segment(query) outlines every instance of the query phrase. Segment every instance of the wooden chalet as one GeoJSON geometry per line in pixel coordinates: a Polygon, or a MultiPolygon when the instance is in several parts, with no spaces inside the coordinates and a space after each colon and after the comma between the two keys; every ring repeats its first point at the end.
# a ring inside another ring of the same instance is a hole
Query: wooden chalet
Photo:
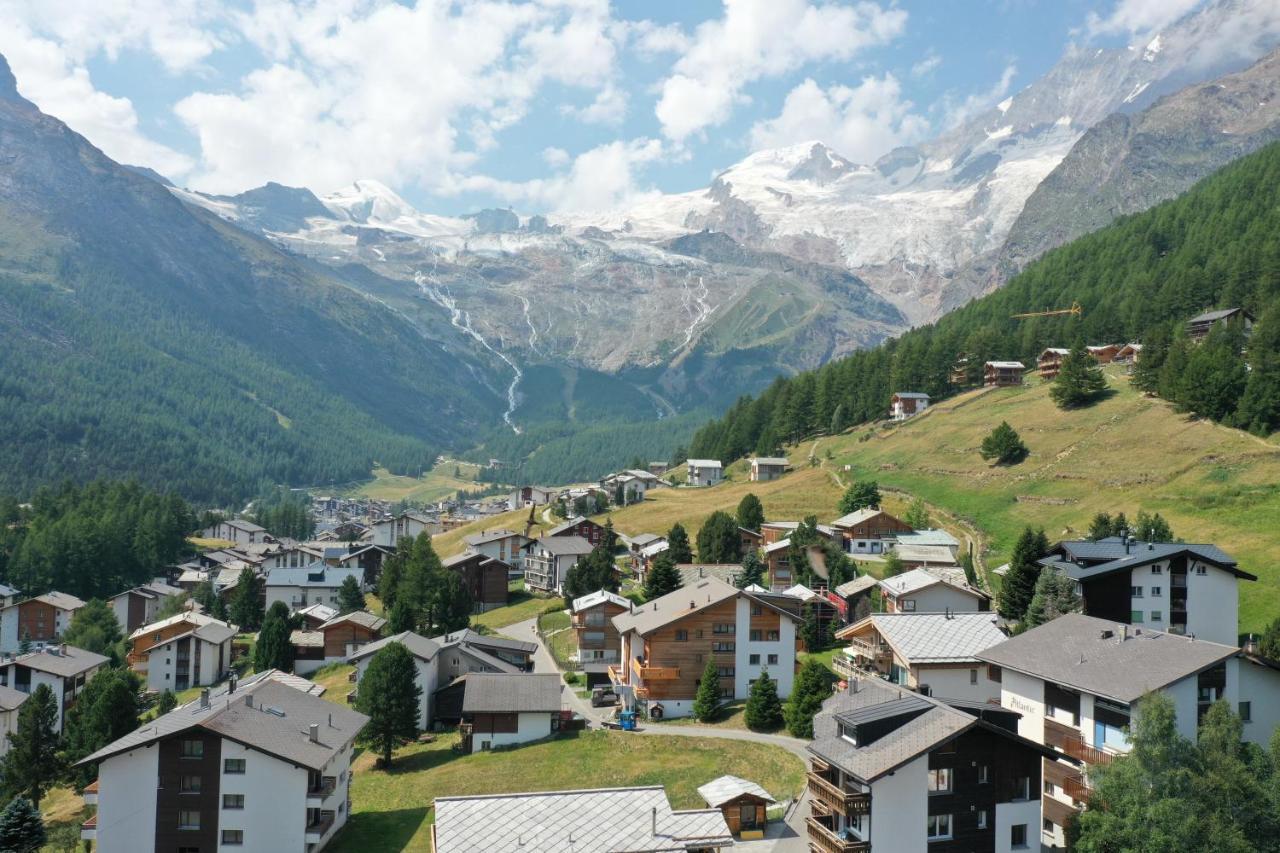
{"type": "Polygon", "coordinates": [[[1217,324],[1239,322],[1243,324],[1245,334],[1250,334],[1255,319],[1250,313],[1240,308],[1230,308],[1205,312],[1189,320],[1186,326],[1188,335],[1192,341],[1198,342],[1204,339],[1217,324]]]}
{"type": "Polygon", "coordinates": [[[762,838],[767,821],[767,810],[770,805],[776,804],[776,800],[760,785],[740,777],[725,775],[699,787],[697,792],[711,808],[720,810],[732,834],[742,838],[762,838]]]}
{"type": "Polygon", "coordinates": [[[470,594],[475,612],[483,612],[505,606],[508,600],[508,575],[511,570],[510,565],[499,559],[478,553],[464,553],[447,558],[442,561],[443,567],[460,575],[464,585],[470,594]]]}
{"type": "Polygon", "coordinates": [[[1023,374],[1025,367],[1020,361],[989,361],[984,364],[984,387],[1008,387],[1019,386],[1023,384],[1023,374]]]}
{"type": "Polygon", "coordinates": [[[606,529],[601,525],[583,516],[577,516],[558,525],[545,533],[544,538],[564,536],[579,536],[586,540],[594,547],[598,546],[604,542],[606,529]]]}
{"type": "Polygon", "coordinates": [[[1041,352],[1037,360],[1037,373],[1043,382],[1053,381],[1059,373],[1063,359],[1069,354],[1070,350],[1065,348],[1050,347],[1041,352]]]}

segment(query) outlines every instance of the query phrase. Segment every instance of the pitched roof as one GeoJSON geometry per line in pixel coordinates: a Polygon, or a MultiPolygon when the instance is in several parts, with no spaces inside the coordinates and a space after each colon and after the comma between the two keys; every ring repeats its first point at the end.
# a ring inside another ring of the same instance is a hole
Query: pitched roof
{"type": "Polygon", "coordinates": [[[987,598],[986,594],[965,584],[957,582],[939,573],[923,568],[917,568],[902,574],[883,579],[878,583],[887,593],[896,596],[912,594],[938,584],[944,584],[956,590],[978,598],[987,598]]]}
{"type": "Polygon", "coordinates": [[[66,678],[79,675],[109,662],[109,657],[69,645],[61,646],[50,645],[41,650],[18,656],[7,662],[6,665],[18,664],[39,671],[66,678]]]}
{"type": "Polygon", "coordinates": [[[633,536],[627,537],[630,543],[638,547],[642,547],[660,541],[665,541],[665,536],[651,533],[641,533],[633,536]]]}
{"type": "Polygon", "coordinates": [[[17,709],[30,695],[9,686],[0,686],[0,711],[11,711],[17,709]]]}
{"type": "Polygon", "coordinates": [[[930,613],[883,613],[873,614],[860,622],[841,630],[839,634],[847,637],[861,632],[869,623],[900,657],[912,664],[972,662],[978,653],[1004,642],[1008,638],[998,627],[998,617],[992,612],[946,614],[930,613]]]}
{"type": "Polygon", "coordinates": [[[1025,366],[1019,361],[987,361],[984,366],[1007,369],[1025,369],[1025,366]]]}
{"type": "Polygon", "coordinates": [[[443,649],[459,644],[463,644],[483,648],[500,649],[529,654],[536,652],[538,646],[535,642],[523,641],[494,635],[482,634],[469,628],[432,638],[432,640],[443,649]]]}
{"type": "Polygon", "coordinates": [[[742,566],[738,564],[694,564],[677,564],[677,570],[681,578],[681,585],[686,586],[706,577],[713,577],[732,585],[736,585],[736,581],[742,570],[742,566]]]}
{"type": "Polygon", "coordinates": [[[855,511],[840,517],[831,522],[830,526],[834,528],[840,528],[851,527],[882,514],[887,515],[882,509],[866,507],[855,511]]]}
{"type": "Polygon", "coordinates": [[[344,614],[336,615],[320,625],[318,630],[322,630],[350,622],[375,632],[379,631],[387,624],[387,620],[367,611],[358,610],[344,614]]]}
{"type": "Polygon", "coordinates": [[[296,630],[291,631],[289,639],[290,645],[297,647],[323,647],[325,641],[323,633],[317,630],[296,630]]]}
{"type": "Polygon", "coordinates": [[[724,775],[701,786],[697,789],[698,793],[709,806],[717,808],[741,796],[746,795],[760,798],[771,803],[777,802],[765,789],[756,783],[733,775],[724,775]]]}
{"type": "Polygon", "coordinates": [[[1087,693],[1125,703],[1134,702],[1146,693],[1157,690],[1202,670],[1237,653],[1237,648],[1212,642],[1127,626],[1077,613],[1064,615],[976,654],[977,659],[1087,693]]]}
{"type": "Polygon", "coordinates": [[[428,661],[434,659],[440,650],[439,645],[432,640],[412,632],[406,631],[368,643],[361,647],[347,661],[352,663],[376,653],[386,646],[392,643],[401,643],[417,658],[428,661]]]}
{"type": "Polygon", "coordinates": [[[689,459],[686,463],[688,467],[709,468],[721,468],[722,464],[719,460],[697,459],[689,459]]]}
{"type": "Polygon", "coordinates": [[[1067,559],[1057,563],[1072,579],[1083,580],[1183,555],[1215,566],[1246,580],[1257,580],[1257,577],[1239,568],[1236,560],[1216,545],[1207,543],[1162,543],[1133,540],[1127,544],[1121,537],[1113,536],[1098,540],[1069,540],[1056,543],[1051,553],[1061,552],[1067,559]]]}
{"type": "Polygon", "coordinates": [[[743,595],[791,619],[796,617],[760,598],[751,595],[717,578],[707,577],[637,607],[633,610],[613,616],[613,624],[620,633],[635,631],[643,636],[695,613],[743,595]]]}
{"type": "Polygon", "coordinates": [[[491,529],[481,533],[468,535],[464,539],[464,543],[469,546],[479,546],[490,542],[494,542],[513,537],[522,538],[527,538],[521,534],[511,530],[505,529],[491,529]]]}
{"type": "Polygon", "coordinates": [[[1192,318],[1187,322],[1190,324],[1199,323],[1214,322],[1233,315],[1243,310],[1239,308],[1228,308],[1205,312],[1192,318]]]}
{"type": "Polygon", "coordinates": [[[222,522],[229,526],[249,532],[265,532],[265,528],[244,519],[233,518],[231,519],[226,519],[222,522]]]}
{"type": "Polygon", "coordinates": [[[753,465],[786,466],[790,463],[786,457],[755,457],[750,460],[753,465]]]}
{"type": "Polygon", "coordinates": [[[544,538],[559,536],[566,531],[571,529],[581,523],[591,521],[583,516],[575,516],[548,530],[544,535],[544,538]]]}
{"type": "Polygon", "coordinates": [[[554,556],[568,556],[586,554],[590,553],[594,547],[585,538],[575,535],[554,535],[550,533],[535,542],[535,547],[540,548],[554,556]]]}
{"type": "Polygon", "coordinates": [[[331,606],[318,601],[295,611],[296,614],[317,619],[322,623],[333,619],[337,614],[337,610],[331,606]]]}
{"type": "Polygon", "coordinates": [[[924,529],[908,533],[895,534],[898,545],[929,546],[945,546],[953,548],[960,546],[958,540],[944,529],[924,529]]]}
{"type": "MultiPolygon", "coordinates": [[[[72,595],[55,591],[51,591],[26,600],[41,602],[62,610],[69,611],[79,609],[85,605],[84,601],[72,595]]],[[[17,606],[25,602],[18,602],[10,606],[17,606]]]]}
{"type": "Polygon", "coordinates": [[[357,567],[339,566],[331,566],[321,563],[315,563],[306,567],[278,567],[270,569],[266,576],[266,587],[339,587],[348,576],[354,577],[358,583],[363,584],[364,578],[363,569],[357,567]]]}
{"type": "Polygon", "coordinates": [[[483,713],[557,712],[561,709],[561,694],[562,684],[559,676],[554,674],[510,673],[481,673],[471,672],[458,679],[465,682],[465,686],[462,710],[464,714],[483,713]]]}
{"type": "Polygon", "coordinates": [[[917,392],[895,392],[894,397],[905,399],[928,399],[931,397],[927,393],[917,392]]]}
{"type": "Polygon", "coordinates": [[[177,614],[139,627],[129,635],[128,639],[132,640],[150,634],[158,632],[173,625],[185,622],[190,624],[193,629],[210,624],[228,626],[228,624],[212,617],[193,611],[185,610],[177,614]]]}
{"type": "Polygon", "coordinates": [[[878,579],[869,574],[865,574],[835,587],[834,592],[841,597],[848,597],[857,593],[870,589],[878,584],[878,579]]]}
{"type": "Polygon", "coordinates": [[[721,812],[716,809],[673,811],[662,786],[640,787],[436,798],[433,836],[436,853],[517,853],[572,850],[576,853],[656,853],[708,847],[730,847],[735,842],[721,812]]]}
{"type": "Polygon", "coordinates": [[[900,559],[906,562],[916,562],[947,566],[956,564],[954,554],[947,545],[932,545],[905,543],[900,540],[894,549],[900,559]]]}
{"type": "Polygon", "coordinates": [[[573,600],[571,610],[575,613],[608,602],[622,607],[629,610],[633,603],[631,600],[604,589],[596,591],[573,600]]]}

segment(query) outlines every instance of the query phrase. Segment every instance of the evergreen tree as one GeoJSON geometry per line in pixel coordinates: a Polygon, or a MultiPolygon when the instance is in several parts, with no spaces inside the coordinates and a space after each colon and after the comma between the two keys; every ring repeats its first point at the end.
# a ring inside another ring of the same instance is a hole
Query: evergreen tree
{"type": "Polygon", "coordinates": [[[653,560],[645,579],[645,596],[647,600],[652,600],[675,591],[681,586],[681,578],[675,563],[671,556],[670,549],[657,555],[653,560]]]}
{"type": "Polygon", "coordinates": [[[1261,317],[1254,327],[1248,342],[1248,361],[1250,369],[1234,420],[1236,425],[1258,435],[1266,436],[1280,428],[1280,301],[1276,301],[1261,317]]]}
{"type": "Polygon", "coordinates": [[[1022,461],[1028,455],[1028,449],[1016,431],[1006,422],[1002,421],[981,443],[980,454],[983,459],[988,461],[995,460],[996,464],[1009,465],[1022,461]]]}
{"type": "Polygon", "coordinates": [[[720,691],[718,669],[713,655],[708,660],[699,681],[692,709],[693,715],[697,721],[705,723],[713,720],[717,712],[720,702],[720,691]]]}
{"type": "Polygon", "coordinates": [[[1106,379],[1095,359],[1090,355],[1082,342],[1078,342],[1061,361],[1058,373],[1049,392],[1051,399],[1062,409],[1077,408],[1095,400],[1106,388],[1106,379]]]}
{"type": "Polygon", "coordinates": [[[1179,396],[1171,398],[1183,409],[1216,421],[1226,421],[1235,413],[1246,386],[1248,375],[1241,353],[1244,346],[1243,332],[1238,323],[1218,323],[1202,343],[1191,353],[1179,384],[1179,396]]]}
{"type": "Polygon", "coordinates": [[[1066,613],[1077,612],[1081,609],[1081,602],[1075,590],[1075,583],[1067,576],[1055,570],[1042,569],[1036,582],[1034,591],[1022,623],[1022,628],[1029,629],[1048,622],[1066,613]]]}
{"type": "Polygon", "coordinates": [[[361,741],[377,752],[382,768],[390,768],[393,750],[416,739],[419,732],[421,688],[417,683],[416,665],[410,653],[402,643],[394,642],[386,645],[373,656],[358,686],[355,708],[370,718],[360,736],[361,741]]]}
{"type": "Polygon", "coordinates": [[[399,591],[404,579],[405,565],[412,546],[412,539],[399,541],[394,552],[386,556],[383,561],[378,581],[378,597],[382,604],[385,612],[391,613],[397,604],[399,591]]]}
{"type": "Polygon", "coordinates": [[[245,567],[241,572],[231,596],[229,611],[231,622],[239,627],[241,631],[252,632],[257,630],[262,626],[264,612],[262,599],[260,593],[259,580],[251,568],[245,567]]]}
{"type": "Polygon", "coordinates": [[[1160,372],[1170,347],[1171,337],[1168,324],[1160,323],[1147,330],[1142,336],[1142,349],[1133,366],[1131,382],[1134,387],[1152,393],[1158,392],[1160,372]]]}
{"type": "Polygon", "coordinates": [[[742,569],[737,578],[737,586],[742,589],[755,585],[764,586],[764,565],[757,549],[751,548],[742,560],[742,569]]]}
{"type": "Polygon", "coordinates": [[[805,661],[800,671],[795,678],[791,694],[784,708],[784,714],[788,732],[794,737],[806,740],[813,739],[813,719],[817,712],[821,710],[823,702],[831,695],[831,686],[834,681],[834,674],[818,660],[811,657],[805,661]]]}
{"type": "Polygon", "coordinates": [[[973,557],[971,551],[966,551],[962,556],[961,561],[961,565],[965,575],[966,581],[969,585],[975,588],[979,588],[979,582],[973,557]]]}
{"type": "MultiPolygon", "coordinates": [[[[71,765],[137,728],[140,707],[138,698],[139,680],[131,671],[104,667],[95,674],[66,715],[64,753],[67,763],[71,765]]],[[[97,766],[70,766],[69,777],[76,787],[83,787],[97,777],[97,766]]],[[[173,693],[166,691],[172,702],[173,693]]]]}
{"type": "Polygon", "coordinates": [[[338,593],[338,610],[341,615],[365,609],[366,604],[365,596],[355,575],[349,575],[343,580],[338,593]]]}
{"type": "Polygon", "coordinates": [[[156,716],[161,716],[173,710],[177,707],[177,699],[175,694],[169,689],[165,689],[159,696],[156,707],[156,716]]]}
{"type": "Polygon", "coordinates": [[[293,648],[290,641],[291,630],[289,608],[282,602],[276,600],[268,610],[262,624],[254,649],[254,668],[258,673],[272,668],[291,673],[293,665],[293,648]]]}
{"type": "Polygon", "coordinates": [[[734,517],[725,512],[717,510],[708,517],[697,534],[698,558],[702,563],[735,563],[741,559],[741,537],[734,517]]]}
{"type": "Polygon", "coordinates": [[[1048,552],[1048,544],[1043,531],[1036,531],[1027,526],[1015,544],[1010,562],[1010,566],[1000,590],[998,607],[1000,614],[1012,621],[1021,621],[1025,616],[1035,591],[1042,568],[1036,562],[1048,552]]]}
{"type": "Polygon", "coordinates": [[[1140,510],[1137,515],[1135,522],[1135,530],[1133,535],[1139,540],[1146,542],[1174,542],[1174,535],[1167,521],[1158,513],[1150,515],[1140,510]]]}
{"type": "Polygon", "coordinates": [[[565,597],[570,601],[602,589],[617,593],[620,586],[615,563],[611,553],[606,549],[603,542],[580,560],[567,572],[564,581],[565,597]]]}
{"type": "Polygon", "coordinates": [[[69,645],[99,654],[108,655],[122,639],[122,635],[119,623],[112,609],[101,599],[90,599],[85,605],[76,611],[62,639],[69,645]]]}
{"type": "Polygon", "coordinates": [[[902,574],[905,568],[901,557],[897,554],[896,549],[892,549],[884,553],[882,567],[883,577],[887,578],[902,574]]]}
{"type": "Polygon", "coordinates": [[[829,622],[824,623],[819,619],[816,607],[809,607],[805,609],[804,620],[801,627],[801,635],[807,650],[812,653],[824,651],[832,645],[832,627],[829,622]]]}
{"type": "Polygon", "coordinates": [[[1094,541],[1098,541],[1115,535],[1115,529],[1114,522],[1109,513],[1104,512],[1100,512],[1095,515],[1091,521],[1087,538],[1094,541]]]}
{"type": "Polygon", "coordinates": [[[754,493],[746,493],[737,506],[736,517],[738,526],[744,529],[759,532],[765,521],[765,516],[762,503],[754,493]]]}
{"type": "Polygon", "coordinates": [[[0,814],[0,851],[7,853],[38,853],[46,844],[46,832],[42,816],[37,807],[32,801],[21,795],[12,799],[0,814]]]}
{"type": "MultiPolygon", "coordinates": [[[[190,595],[191,599],[197,602],[203,607],[205,612],[211,612],[218,598],[211,579],[203,582],[197,585],[190,595]]],[[[166,600],[165,604],[168,604],[172,598],[166,600]]]]}
{"type": "Polygon", "coordinates": [[[907,524],[915,530],[923,530],[930,529],[931,523],[928,510],[923,500],[919,498],[915,498],[911,503],[903,520],[907,524]]]}
{"type": "Polygon", "coordinates": [[[0,761],[0,784],[6,797],[25,796],[37,807],[44,795],[60,778],[62,765],[58,754],[59,744],[57,729],[58,708],[55,696],[47,685],[39,684],[20,707],[16,730],[8,735],[10,747],[8,753],[0,761]]]}
{"type": "Polygon", "coordinates": [[[230,618],[227,606],[221,597],[215,596],[211,608],[208,612],[210,616],[224,622],[230,622],[230,618]]]}
{"type": "Polygon", "coordinates": [[[416,615],[407,601],[400,600],[391,608],[388,618],[388,630],[390,634],[395,634],[417,630],[416,615]]]}
{"type": "Polygon", "coordinates": [[[873,481],[855,481],[846,491],[839,502],[838,509],[841,514],[849,514],[865,508],[879,509],[882,499],[877,482],[873,481]]]}
{"type": "Polygon", "coordinates": [[[685,529],[681,523],[677,522],[671,527],[666,537],[668,545],[668,552],[674,564],[687,564],[693,562],[693,554],[688,535],[685,529]]]}
{"type": "Polygon", "coordinates": [[[778,695],[776,682],[769,678],[767,669],[763,669],[759,678],[752,682],[744,712],[744,720],[748,728],[754,731],[774,731],[783,724],[783,709],[778,695]]]}

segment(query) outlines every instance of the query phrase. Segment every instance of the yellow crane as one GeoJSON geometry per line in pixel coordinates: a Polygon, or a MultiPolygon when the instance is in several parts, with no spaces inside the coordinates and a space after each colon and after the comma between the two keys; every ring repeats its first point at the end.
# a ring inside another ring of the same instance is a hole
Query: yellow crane
{"type": "Polygon", "coordinates": [[[1012,315],[1012,319],[1023,319],[1037,317],[1072,315],[1078,316],[1082,315],[1082,308],[1078,302],[1074,302],[1070,308],[1035,312],[1022,313],[1012,315]]]}

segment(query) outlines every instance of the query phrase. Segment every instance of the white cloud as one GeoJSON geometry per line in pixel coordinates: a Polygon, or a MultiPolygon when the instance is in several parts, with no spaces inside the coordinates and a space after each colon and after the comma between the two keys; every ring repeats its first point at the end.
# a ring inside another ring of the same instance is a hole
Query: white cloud
{"type": "Polygon", "coordinates": [[[821,140],[842,154],[858,162],[871,162],[895,146],[913,143],[923,137],[929,129],[929,123],[924,117],[913,112],[911,102],[903,99],[900,84],[892,74],[881,77],[868,76],[856,87],[837,85],[824,89],[811,79],[807,79],[788,93],[779,116],[756,124],[751,130],[751,142],[755,149],[781,147],[811,140],[821,140]]]}
{"type": "Polygon", "coordinates": [[[692,42],[661,86],[661,93],[655,112],[667,137],[677,142],[726,120],[736,104],[744,100],[743,88],[751,82],[796,70],[810,61],[847,60],[864,48],[889,41],[904,30],[907,12],[865,1],[852,5],[827,4],[815,5],[805,0],[725,0],[724,17],[699,24],[692,42]]]}
{"type": "Polygon", "coordinates": [[[691,42],[688,36],[678,24],[657,25],[649,20],[635,22],[627,22],[626,27],[632,43],[640,55],[647,57],[654,57],[671,53],[682,54],[688,50],[691,42]]]}
{"type": "Polygon", "coordinates": [[[611,125],[618,124],[626,117],[628,98],[626,91],[609,82],[598,92],[591,103],[583,107],[575,107],[571,105],[562,105],[560,113],[571,116],[584,123],[611,125]]]}
{"type": "Polygon", "coordinates": [[[942,58],[934,53],[930,52],[927,56],[914,64],[911,69],[911,76],[918,78],[922,78],[931,75],[942,63],[942,58]]]}
{"type": "Polygon", "coordinates": [[[1016,65],[1009,63],[1003,70],[1000,77],[989,89],[968,95],[958,100],[950,96],[944,98],[940,103],[942,118],[941,125],[944,130],[954,128],[976,115],[992,107],[1009,93],[1014,78],[1017,72],[1016,65]]]}
{"type": "Polygon", "coordinates": [[[542,158],[545,163],[553,168],[558,168],[567,164],[571,159],[569,153],[562,148],[551,146],[544,149],[542,153],[542,158]]]}
{"type": "Polygon", "coordinates": [[[1087,17],[1086,26],[1091,35],[1142,35],[1152,33],[1172,23],[1201,4],[1204,0],[1118,0],[1110,15],[1103,17],[1092,11],[1087,17]]]}

